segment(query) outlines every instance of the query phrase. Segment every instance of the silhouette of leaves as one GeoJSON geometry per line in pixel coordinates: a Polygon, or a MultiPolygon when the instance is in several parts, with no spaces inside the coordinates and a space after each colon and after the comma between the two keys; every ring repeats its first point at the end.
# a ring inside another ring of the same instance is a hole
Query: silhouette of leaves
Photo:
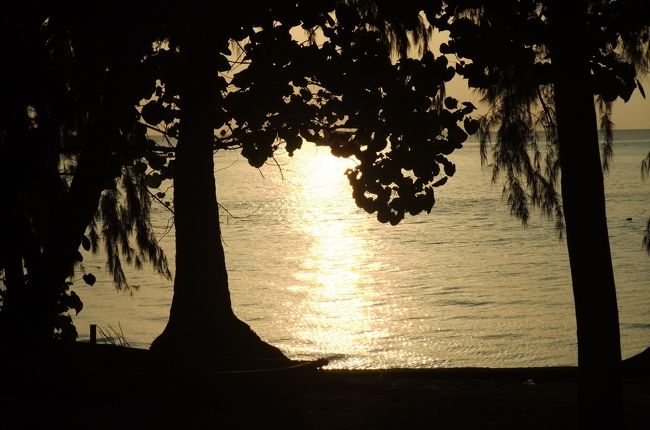
{"type": "Polygon", "coordinates": [[[162,182],[162,178],[160,174],[156,172],[154,172],[151,174],[146,176],[145,182],[147,186],[147,187],[151,188],[156,189],[160,186],[162,182]]]}
{"type": "Polygon", "coordinates": [[[250,65],[231,80],[237,88],[225,97],[224,105],[239,127],[233,131],[233,138],[242,144],[242,153],[253,166],[261,166],[283,142],[289,154],[301,146],[303,139],[328,146],[334,156],[355,158],[359,163],[347,173],[355,200],[365,211],[376,213],[379,221],[397,223],[408,213],[429,212],[434,204],[433,188],[444,184],[455,172],[455,166],[444,157],[461,147],[470,132],[476,132],[478,124],[468,116],[476,109],[471,103],[460,103],[452,97],[444,97],[444,86],[455,74],[446,57],[425,53],[421,59],[402,58],[395,62],[391,61],[391,45],[381,37],[381,31],[363,24],[361,16],[355,9],[345,5],[338,5],[336,23],[323,22],[322,30],[328,40],[319,46],[313,44],[302,46],[288,36],[288,28],[278,25],[251,33],[244,60],[250,65]],[[270,57],[268,45],[279,57],[270,57]],[[438,177],[444,167],[445,177],[438,177]]]}
{"type": "Polygon", "coordinates": [[[74,309],[77,315],[80,313],[83,308],[83,304],[81,300],[77,294],[73,291],[70,291],[67,296],[67,303],[66,303],[69,309],[74,309]]]}
{"type": "Polygon", "coordinates": [[[165,118],[165,110],[159,102],[154,100],[149,102],[142,107],[141,114],[144,121],[154,126],[160,124],[165,118]]]}
{"type": "Polygon", "coordinates": [[[83,275],[83,279],[86,284],[90,286],[92,286],[94,285],[96,281],[96,277],[92,274],[88,273],[83,275]]]}

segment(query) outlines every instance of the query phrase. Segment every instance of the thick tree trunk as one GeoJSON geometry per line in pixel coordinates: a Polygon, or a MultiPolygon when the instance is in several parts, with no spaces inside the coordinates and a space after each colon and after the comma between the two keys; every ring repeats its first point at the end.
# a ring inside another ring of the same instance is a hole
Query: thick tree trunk
{"type": "Polygon", "coordinates": [[[224,356],[255,357],[286,359],[280,351],[260,340],[248,326],[236,318],[231,307],[227,274],[219,224],[213,158],[213,146],[216,110],[218,100],[216,52],[212,48],[208,31],[202,34],[194,27],[180,45],[181,64],[184,72],[179,90],[181,115],[174,178],[174,213],[176,236],[176,269],[173,298],[168,323],[164,331],[153,343],[151,348],[177,357],[187,356],[193,365],[210,365],[211,360],[224,356]]]}
{"type": "Polygon", "coordinates": [[[552,46],[552,59],[555,70],[555,102],[557,118],[563,206],[575,304],[578,345],[579,383],[579,420],[581,428],[619,428],[624,426],[622,407],[622,391],[620,370],[621,356],[618,311],[606,218],[603,176],[600,157],[594,101],[583,40],[585,32],[586,1],[555,2],[551,19],[555,42],[552,46]]]}

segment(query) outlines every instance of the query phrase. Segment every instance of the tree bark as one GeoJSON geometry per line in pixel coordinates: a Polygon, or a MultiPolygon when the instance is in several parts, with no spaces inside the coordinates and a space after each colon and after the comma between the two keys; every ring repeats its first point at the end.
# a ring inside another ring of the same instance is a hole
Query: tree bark
{"type": "Polygon", "coordinates": [[[552,61],[555,72],[555,97],[561,170],[561,188],[576,315],[579,374],[579,408],[578,415],[581,428],[620,428],[624,426],[621,377],[621,356],[618,312],[606,217],[603,175],[599,151],[598,132],[593,93],[584,43],[587,1],[562,2],[554,1],[550,19],[554,41],[551,47],[552,61]]]}
{"type": "Polygon", "coordinates": [[[219,94],[217,86],[217,52],[213,49],[209,31],[201,31],[201,26],[194,25],[185,35],[180,44],[180,54],[182,69],[179,91],[180,103],[180,118],[174,177],[174,213],[176,237],[176,268],[174,291],[168,324],[162,334],[153,342],[151,349],[176,357],[188,356],[192,366],[210,365],[211,360],[224,356],[257,357],[287,359],[278,349],[265,343],[245,324],[239,320],[232,311],[224,253],[221,238],[214,172],[213,151],[215,121],[219,94]]]}

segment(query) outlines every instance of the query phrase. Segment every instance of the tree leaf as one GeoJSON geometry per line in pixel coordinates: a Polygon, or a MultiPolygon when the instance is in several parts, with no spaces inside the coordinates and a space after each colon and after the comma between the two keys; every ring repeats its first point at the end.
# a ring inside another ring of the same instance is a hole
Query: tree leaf
{"type": "Polygon", "coordinates": [[[446,82],[448,82],[452,80],[455,75],[455,69],[452,67],[447,67],[444,74],[443,79],[446,82]]]}
{"type": "Polygon", "coordinates": [[[158,154],[152,153],[150,153],[145,156],[150,167],[154,170],[160,170],[164,165],[166,161],[165,157],[158,154]]]}
{"type": "Polygon", "coordinates": [[[465,130],[469,135],[473,135],[474,134],[478,131],[479,127],[479,122],[476,120],[469,118],[465,118],[463,122],[464,122],[464,126],[465,130]]]}
{"type": "Polygon", "coordinates": [[[86,284],[90,286],[93,286],[96,282],[96,278],[93,274],[89,273],[83,275],[83,279],[86,284]]]}
{"type": "Polygon", "coordinates": [[[640,81],[638,80],[636,80],[637,87],[639,90],[643,98],[645,99],[646,97],[644,89],[640,81]]]}
{"type": "Polygon", "coordinates": [[[162,181],[160,174],[154,172],[146,177],[145,182],[147,186],[147,187],[156,189],[157,188],[161,185],[162,181]]]}
{"type": "Polygon", "coordinates": [[[472,110],[476,110],[477,109],[473,103],[465,101],[466,102],[462,102],[462,105],[471,108],[472,110]]]}
{"type": "Polygon", "coordinates": [[[218,55],[217,62],[217,70],[222,71],[229,71],[232,67],[230,62],[228,60],[224,55],[218,55]]]}
{"type": "Polygon", "coordinates": [[[147,164],[141,161],[136,161],[133,166],[132,169],[134,173],[139,174],[143,174],[146,172],[147,168],[147,164]]]}
{"type": "Polygon", "coordinates": [[[306,88],[301,88],[299,91],[300,95],[304,101],[308,101],[311,100],[312,96],[312,93],[306,88]]]}
{"type": "Polygon", "coordinates": [[[454,163],[448,161],[445,163],[443,163],[445,174],[449,176],[453,176],[454,175],[456,171],[456,167],[454,163]]]}
{"type": "Polygon", "coordinates": [[[437,181],[432,184],[433,187],[438,187],[443,185],[448,181],[448,177],[446,176],[437,181]]]}
{"type": "Polygon", "coordinates": [[[77,315],[80,313],[83,308],[83,304],[81,300],[77,294],[73,291],[72,290],[69,294],[68,299],[68,305],[70,309],[74,309],[77,315]]]}
{"type": "Polygon", "coordinates": [[[165,111],[161,104],[156,101],[151,101],[143,106],[141,112],[142,119],[146,122],[151,125],[157,125],[163,121],[165,115],[165,111]]]}
{"type": "Polygon", "coordinates": [[[85,251],[89,251],[91,248],[91,244],[90,240],[87,236],[83,236],[81,240],[81,244],[83,248],[85,251]]]}
{"type": "Polygon", "coordinates": [[[444,100],[444,104],[447,109],[456,109],[458,105],[458,101],[454,98],[450,97],[446,97],[444,100]]]}

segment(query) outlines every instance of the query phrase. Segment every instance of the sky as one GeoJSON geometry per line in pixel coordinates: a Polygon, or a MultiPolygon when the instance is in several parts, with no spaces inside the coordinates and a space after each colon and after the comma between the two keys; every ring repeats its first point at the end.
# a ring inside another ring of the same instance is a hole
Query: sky
{"type": "MultiPolygon", "coordinates": [[[[616,129],[650,129],[650,76],[646,76],[641,82],[647,97],[644,99],[638,90],[635,90],[632,96],[628,102],[624,103],[620,98],[615,101],[612,111],[612,119],[616,129]]],[[[451,81],[447,87],[447,94],[457,98],[462,101],[470,101],[476,105],[479,109],[479,113],[483,113],[484,109],[479,102],[479,96],[468,89],[465,80],[457,79],[451,81]]]]}
{"type": "MultiPolygon", "coordinates": [[[[614,105],[613,112],[613,118],[616,128],[621,129],[650,129],[650,99],[642,97],[639,91],[635,91],[630,100],[626,103],[619,102],[614,105]]],[[[646,78],[642,84],[647,96],[650,97],[650,79],[646,78]]]]}

